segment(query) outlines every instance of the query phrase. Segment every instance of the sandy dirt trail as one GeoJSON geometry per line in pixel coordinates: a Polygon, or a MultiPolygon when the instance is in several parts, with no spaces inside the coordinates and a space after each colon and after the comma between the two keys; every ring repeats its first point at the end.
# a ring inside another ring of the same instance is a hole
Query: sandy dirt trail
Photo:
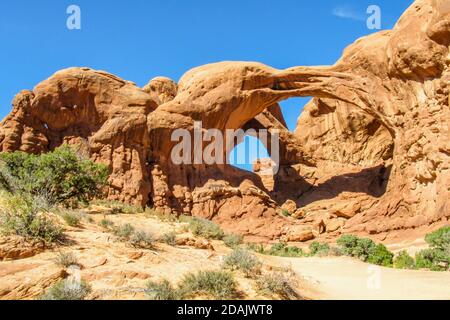
{"type": "Polygon", "coordinates": [[[450,272],[439,272],[408,270],[401,270],[374,266],[348,257],[293,258],[269,257],[272,261],[289,266],[299,275],[310,281],[315,287],[315,293],[309,298],[318,299],[336,299],[341,300],[346,299],[369,300],[393,300],[406,299],[410,300],[425,299],[431,299],[450,300],[450,272]]]}

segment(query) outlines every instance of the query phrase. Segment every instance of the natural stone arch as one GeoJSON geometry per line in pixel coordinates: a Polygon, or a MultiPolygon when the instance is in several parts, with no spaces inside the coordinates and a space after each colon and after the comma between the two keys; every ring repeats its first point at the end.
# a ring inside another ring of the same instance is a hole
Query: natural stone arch
{"type": "MultiPolygon", "coordinates": [[[[270,196],[263,191],[254,175],[247,176],[226,166],[175,166],[170,163],[171,133],[178,128],[193,130],[194,121],[202,121],[203,127],[222,130],[242,128],[279,101],[293,97],[309,96],[338,101],[357,107],[373,117],[388,130],[394,142],[393,156],[382,159],[393,166],[386,193],[381,199],[369,199],[367,208],[348,221],[346,230],[375,233],[435,223],[450,216],[449,124],[449,92],[450,74],[448,62],[450,32],[447,0],[417,0],[405,14],[393,30],[380,32],[361,39],[346,49],[343,56],[333,67],[297,67],[279,70],[255,62],[224,62],[197,67],[185,74],[177,85],[168,79],[157,79],[144,90],[131,83],[104,72],[83,68],[75,68],[59,72],[30,91],[20,93],[14,101],[14,111],[1,123],[0,146],[2,151],[22,150],[35,153],[48,151],[64,142],[72,143],[82,139],[92,159],[108,164],[112,173],[109,197],[139,204],[146,204],[150,194],[156,207],[170,211],[190,213],[208,209],[209,217],[228,216],[219,210],[225,206],[242,211],[256,198],[254,219],[278,222],[277,236],[289,233],[282,228],[288,223],[275,215],[276,206],[270,196]],[[203,188],[211,189],[215,198],[205,201],[213,210],[194,203],[192,193],[203,199],[203,188]],[[223,181],[219,189],[212,181],[223,181]]],[[[318,162],[304,146],[286,133],[294,155],[287,153],[282,158],[287,161],[321,169],[318,162]]]]}

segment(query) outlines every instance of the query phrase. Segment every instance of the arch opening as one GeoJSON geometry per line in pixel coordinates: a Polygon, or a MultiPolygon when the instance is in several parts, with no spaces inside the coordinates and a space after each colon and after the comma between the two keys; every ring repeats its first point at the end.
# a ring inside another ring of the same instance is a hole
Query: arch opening
{"type": "Polygon", "coordinates": [[[306,105],[314,98],[311,97],[293,97],[295,98],[290,98],[279,102],[280,107],[281,111],[283,117],[287,128],[290,132],[294,132],[297,127],[297,122],[306,105]]]}
{"type": "Polygon", "coordinates": [[[239,143],[229,152],[228,159],[230,165],[239,169],[246,170],[244,171],[254,172],[254,163],[259,159],[266,159],[270,158],[269,152],[264,144],[257,137],[249,135],[245,135],[242,141],[239,143]]]}

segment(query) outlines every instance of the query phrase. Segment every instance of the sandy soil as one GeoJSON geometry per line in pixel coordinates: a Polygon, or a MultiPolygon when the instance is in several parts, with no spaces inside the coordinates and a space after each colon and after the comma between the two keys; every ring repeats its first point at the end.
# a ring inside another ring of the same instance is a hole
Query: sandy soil
{"type": "Polygon", "coordinates": [[[433,299],[450,300],[450,272],[439,272],[408,270],[402,270],[380,267],[364,263],[355,259],[344,257],[291,258],[268,257],[267,260],[291,266],[293,270],[304,277],[312,285],[316,288],[317,292],[310,296],[314,299],[331,299],[344,300],[348,299],[365,300],[393,300],[406,299],[410,300],[425,299],[433,299]]]}
{"type": "MultiPolygon", "coordinates": [[[[129,244],[118,241],[113,235],[97,225],[104,216],[103,214],[89,214],[90,222],[84,220],[80,227],[73,228],[66,226],[66,232],[71,244],[42,252],[27,258],[10,261],[0,261],[0,300],[33,299],[40,296],[53,284],[69,275],[79,277],[89,283],[93,290],[88,299],[102,300],[106,299],[121,300],[133,300],[148,299],[144,291],[147,281],[168,280],[175,285],[188,273],[203,270],[221,270],[223,257],[233,251],[221,241],[209,241],[212,248],[203,249],[188,245],[172,246],[158,242],[153,250],[133,248],[129,244]],[[67,269],[56,265],[55,259],[59,251],[74,253],[82,269],[67,269]]],[[[172,230],[179,237],[197,238],[185,230],[185,224],[174,222],[161,221],[157,218],[139,214],[128,215],[124,214],[107,215],[117,226],[129,223],[139,230],[149,232],[157,237],[172,230]]],[[[249,279],[236,270],[234,274],[237,282],[240,299],[272,299],[259,293],[256,287],[256,279],[249,279]]],[[[302,279],[298,279],[298,292],[309,292],[308,287],[302,279]]],[[[282,268],[274,262],[271,264],[265,263],[264,269],[269,272],[282,268]]]]}
{"type": "MultiPolygon", "coordinates": [[[[108,215],[94,210],[85,216],[81,225],[75,228],[66,226],[66,233],[71,241],[70,245],[40,252],[30,257],[12,261],[0,261],[0,299],[32,299],[42,294],[49,287],[72,272],[78,272],[80,276],[92,285],[93,292],[88,299],[147,299],[143,289],[149,280],[169,279],[174,285],[187,273],[202,270],[220,270],[223,257],[231,251],[220,241],[211,241],[212,248],[203,249],[193,246],[170,246],[159,242],[154,250],[137,249],[119,241],[110,233],[97,225],[105,216],[119,226],[130,222],[136,229],[148,231],[156,237],[173,230],[180,237],[193,237],[185,228],[185,223],[162,221],[157,217],[140,214],[122,214],[108,215]],[[57,265],[54,261],[58,251],[73,252],[81,265],[81,270],[67,270],[57,265]]],[[[377,267],[347,257],[287,258],[258,255],[267,271],[292,269],[297,275],[299,294],[308,299],[450,299],[450,272],[411,271],[377,267]]],[[[255,287],[255,281],[235,272],[242,299],[269,299],[274,297],[262,296],[255,287]]],[[[409,248],[413,251],[424,246],[423,238],[406,243],[390,244],[391,249],[402,249],[409,248]]]]}

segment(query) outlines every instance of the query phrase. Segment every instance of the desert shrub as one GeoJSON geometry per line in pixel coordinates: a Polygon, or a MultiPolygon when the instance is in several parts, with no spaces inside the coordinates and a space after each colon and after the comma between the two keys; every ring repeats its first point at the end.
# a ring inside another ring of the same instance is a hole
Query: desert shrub
{"type": "Polygon", "coordinates": [[[429,269],[433,271],[445,271],[449,269],[450,259],[450,255],[443,250],[432,248],[428,249],[425,249],[418,252],[415,257],[416,263],[416,267],[420,269],[423,268],[429,269]]]}
{"type": "Polygon", "coordinates": [[[392,266],[392,263],[394,254],[387,249],[383,244],[375,244],[371,239],[365,238],[359,238],[353,235],[342,235],[337,241],[338,246],[342,253],[349,256],[356,257],[363,261],[379,265],[386,266],[392,266]]]}
{"type": "Polygon", "coordinates": [[[357,247],[358,239],[356,236],[352,235],[343,235],[337,240],[337,244],[339,248],[343,254],[349,256],[354,256],[353,252],[356,247],[357,247]]]}
{"type": "Polygon", "coordinates": [[[387,267],[391,267],[393,263],[393,260],[394,254],[387,249],[383,244],[378,244],[373,248],[372,248],[367,259],[367,262],[374,264],[383,266],[387,267]]]}
{"type": "Polygon", "coordinates": [[[82,215],[76,212],[66,210],[61,213],[60,214],[60,215],[67,224],[68,225],[72,227],[76,227],[79,226],[82,218],[82,215]]]}
{"type": "Polygon", "coordinates": [[[393,262],[395,268],[400,269],[415,269],[415,263],[414,258],[410,256],[406,250],[403,250],[396,256],[393,262]]]}
{"type": "Polygon", "coordinates": [[[224,237],[224,233],[220,226],[209,220],[202,218],[197,217],[189,218],[189,230],[195,235],[204,237],[208,239],[213,239],[220,240],[224,237]]]}
{"type": "Polygon", "coordinates": [[[429,244],[431,248],[450,251],[450,226],[449,226],[438,229],[437,231],[436,231],[426,235],[425,239],[428,244],[429,244]]]}
{"type": "Polygon", "coordinates": [[[425,240],[429,244],[430,248],[421,251],[416,254],[416,264],[417,268],[426,268],[435,271],[445,271],[449,269],[450,265],[450,225],[439,229],[436,231],[426,235],[425,240]]]}
{"type": "Polygon", "coordinates": [[[131,237],[135,231],[134,227],[131,224],[127,223],[127,224],[113,228],[113,233],[118,239],[122,241],[126,241],[130,240],[131,237]]]}
{"type": "Polygon", "coordinates": [[[137,248],[146,249],[150,249],[154,248],[155,240],[154,236],[151,234],[147,232],[143,231],[135,231],[137,232],[132,232],[132,233],[129,237],[129,242],[133,247],[137,248]]]}
{"type": "Polygon", "coordinates": [[[310,255],[315,256],[313,255],[325,256],[329,254],[330,250],[330,246],[326,243],[322,243],[315,241],[311,243],[309,247],[310,255]]]}
{"type": "Polygon", "coordinates": [[[30,198],[26,196],[12,196],[7,200],[0,217],[0,226],[3,233],[9,234],[13,234],[27,238],[38,240],[48,244],[64,239],[63,229],[52,219],[48,213],[42,211],[39,205],[30,198]]]}
{"type": "Polygon", "coordinates": [[[357,240],[357,244],[355,248],[353,249],[352,256],[360,258],[363,261],[367,261],[372,251],[375,249],[376,245],[371,239],[365,238],[360,238],[357,240]]]}
{"type": "Polygon", "coordinates": [[[148,282],[145,292],[151,300],[181,300],[183,297],[183,293],[179,290],[173,287],[170,282],[166,280],[163,280],[159,282],[154,282],[152,281],[148,282]]]}
{"type": "Polygon", "coordinates": [[[176,233],[174,232],[167,232],[160,237],[160,241],[169,245],[174,246],[176,245],[176,233]]]}
{"type": "Polygon", "coordinates": [[[37,155],[29,154],[21,152],[7,153],[0,154],[0,186],[13,194],[26,194],[34,196],[45,195],[49,203],[53,204],[60,203],[69,203],[75,201],[86,202],[99,194],[103,186],[105,186],[108,178],[108,170],[106,166],[92,162],[91,160],[83,159],[75,152],[73,148],[66,146],[62,146],[49,153],[37,155]]]}
{"type": "Polygon", "coordinates": [[[258,274],[260,271],[261,263],[257,257],[253,254],[246,250],[242,249],[236,249],[224,258],[223,264],[224,268],[228,268],[234,270],[241,270],[247,276],[258,274]]]}
{"type": "Polygon", "coordinates": [[[235,248],[239,246],[239,245],[243,243],[243,238],[241,235],[233,234],[228,234],[224,236],[223,240],[226,246],[230,247],[231,248],[235,248]]]}
{"type": "Polygon", "coordinates": [[[300,257],[304,256],[304,252],[301,248],[294,246],[289,246],[284,243],[276,243],[278,244],[273,244],[271,248],[263,253],[276,256],[289,257],[300,257]]]}
{"type": "Polygon", "coordinates": [[[147,249],[153,249],[156,241],[155,238],[152,234],[141,230],[136,231],[134,227],[128,223],[121,226],[116,227],[112,227],[112,233],[116,236],[119,241],[127,242],[131,245],[136,248],[147,249]]]}
{"type": "Polygon", "coordinates": [[[92,201],[91,200],[91,204],[107,207],[111,210],[111,214],[129,214],[142,213],[145,211],[144,210],[141,206],[124,203],[116,200],[104,199],[96,199],[92,201]]]}
{"type": "Polygon", "coordinates": [[[67,268],[71,266],[78,266],[80,265],[77,259],[76,255],[71,252],[59,252],[55,258],[54,260],[56,264],[62,267],[67,268]]]}
{"type": "Polygon", "coordinates": [[[279,272],[276,272],[264,275],[259,279],[257,281],[257,285],[258,289],[262,294],[273,297],[278,297],[284,300],[297,300],[301,298],[295,288],[296,285],[295,280],[293,277],[287,274],[279,272]]]}
{"type": "Polygon", "coordinates": [[[66,279],[58,282],[54,285],[48,289],[46,293],[40,297],[40,300],[83,300],[91,293],[92,289],[90,285],[84,281],[78,283],[70,280],[66,279]]]}
{"type": "Polygon", "coordinates": [[[200,271],[197,273],[190,273],[185,275],[180,285],[180,289],[188,298],[196,295],[206,295],[211,296],[216,299],[231,299],[237,296],[237,285],[231,273],[226,271],[200,271]]]}
{"type": "Polygon", "coordinates": [[[245,246],[246,249],[252,251],[262,254],[266,254],[264,247],[262,244],[251,243],[247,243],[245,246]]]}
{"type": "Polygon", "coordinates": [[[104,218],[99,222],[99,226],[100,226],[105,229],[109,229],[114,227],[114,222],[108,219],[104,218]]]}

